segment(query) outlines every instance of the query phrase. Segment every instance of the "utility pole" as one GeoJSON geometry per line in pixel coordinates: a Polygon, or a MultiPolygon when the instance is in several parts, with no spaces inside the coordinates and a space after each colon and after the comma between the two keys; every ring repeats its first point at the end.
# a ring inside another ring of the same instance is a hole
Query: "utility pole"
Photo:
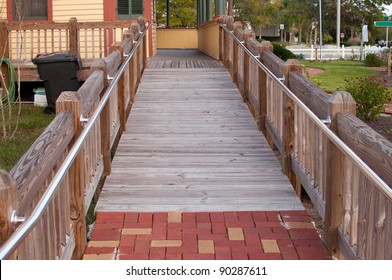
{"type": "Polygon", "coordinates": [[[323,34],[322,29],[323,31],[322,13],[322,0],[319,0],[319,6],[320,26],[319,24],[320,28],[320,60],[322,60],[322,50],[323,38],[323,34]]]}
{"type": "Polygon", "coordinates": [[[336,42],[338,50],[340,47],[340,39],[341,33],[340,28],[341,22],[340,24],[341,16],[341,0],[337,0],[337,21],[336,42]]]}

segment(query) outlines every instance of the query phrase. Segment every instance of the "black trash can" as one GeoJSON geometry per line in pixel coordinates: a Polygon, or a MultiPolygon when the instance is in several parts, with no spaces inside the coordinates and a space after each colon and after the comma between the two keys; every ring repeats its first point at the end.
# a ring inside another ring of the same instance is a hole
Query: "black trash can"
{"type": "Polygon", "coordinates": [[[45,110],[46,113],[54,113],[56,100],[63,91],[75,91],[79,89],[80,85],[77,75],[77,70],[82,68],[81,60],[78,54],[70,51],[66,51],[40,55],[38,55],[32,60],[37,66],[39,76],[44,82],[48,107],[45,110]]]}

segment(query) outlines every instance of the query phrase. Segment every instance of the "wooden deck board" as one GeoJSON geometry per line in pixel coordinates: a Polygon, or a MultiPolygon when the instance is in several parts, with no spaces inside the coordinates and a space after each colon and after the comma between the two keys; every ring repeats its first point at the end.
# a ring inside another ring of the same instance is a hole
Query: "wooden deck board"
{"type": "Polygon", "coordinates": [[[218,68],[189,68],[191,65],[198,67],[211,66],[211,63],[194,63],[190,60],[175,62],[169,59],[171,68],[162,68],[169,65],[166,61],[152,62],[148,65],[159,68],[149,68],[145,71],[136,96],[136,100],[128,120],[125,131],[119,143],[113,162],[111,175],[106,179],[96,210],[101,212],[128,211],[151,212],[178,211],[238,211],[261,210],[302,210],[303,206],[286,177],[282,173],[280,164],[257,127],[251,115],[226,70],[218,68]]]}

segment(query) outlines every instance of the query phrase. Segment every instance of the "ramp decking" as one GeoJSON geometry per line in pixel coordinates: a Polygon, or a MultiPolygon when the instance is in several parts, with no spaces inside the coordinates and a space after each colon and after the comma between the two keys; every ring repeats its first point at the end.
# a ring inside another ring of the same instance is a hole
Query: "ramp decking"
{"type": "Polygon", "coordinates": [[[96,208],[97,212],[180,212],[265,210],[302,210],[303,207],[288,180],[283,174],[279,163],[253,119],[236,87],[232,82],[228,73],[218,62],[190,63],[184,60],[175,63],[166,57],[163,63],[150,62],[150,67],[145,70],[125,131],[120,140],[113,162],[111,175],[107,178],[96,208]],[[178,68],[163,68],[170,63],[178,68]],[[192,68],[179,68],[181,65],[192,65],[192,68]],[[199,68],[212,66],[216,68],[199,68]]]}

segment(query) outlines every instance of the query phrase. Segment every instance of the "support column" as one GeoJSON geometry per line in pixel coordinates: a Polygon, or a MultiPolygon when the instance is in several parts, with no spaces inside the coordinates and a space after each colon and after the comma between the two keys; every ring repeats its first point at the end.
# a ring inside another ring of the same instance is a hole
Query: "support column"
{"type": "Polygon", "coordinates": [[[233,0],[228,0],[228,16],[233,16],[233,0]]]}
{"type": "Polygon", "coordinates": [[[206,1],[208,0],[201,0],[201,24],[205,22],[206,20],[206,1]]]}
{"type": "Polygon", "coordinates": [[[212,0],[205,0],[206,2],[206,19],[207,21],[212,19],[212,0]]]}
{"type": "Polygon", "coordinates": [[[200,25],[202,22],[202,0],[197,0],[197,25],[200,25]]]}
{"type": "Polygon", "coordinates": [[[225,10],[226,6],[225,8],[226,1],[224,0],[215,0],[215,16],[220,16],[225,15],[225,10]]]}
{"type": "Polygon", "coordinates": [[[170,27],[170,15],[171,17],[170,12],[170,0],[166,0],[167,8],[166,6],[167,16],[166,23],[166,27],[170,27]]]}

